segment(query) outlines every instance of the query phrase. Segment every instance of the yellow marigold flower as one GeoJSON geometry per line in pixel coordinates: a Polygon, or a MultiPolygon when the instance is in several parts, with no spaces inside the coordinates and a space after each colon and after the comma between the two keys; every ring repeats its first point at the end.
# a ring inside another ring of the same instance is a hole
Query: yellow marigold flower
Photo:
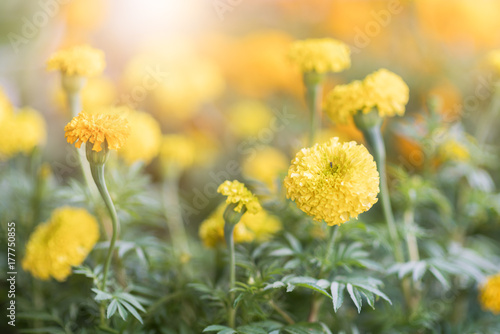
{"type": "MultiPolygon", "coordinates": [[[[234,237],[235,243],[251,242],[254,241],[261,242],[269,240],[270,237],[282,229],[281,221],[276,217],[267,213],[264,209],[254,214],[247,212],[242,216],[240,221],[234,226],[234,237]]],[[[222,204],[200,225],[199,231],[199,235],[204,245],[209,248],[213,248],[225,244],[224,233],[224,221],[223,216],[226,205],[222,204]]]]}
{"type": "Polygon", "coordinates": [[[486,55],[485,60],[486,65],[491,69],[496,72],[497,75],[500,75],[500,49],[491,51],[486,55]]]}
{"type": "Polygon", "coordinates": [[[6,115],[0,123],[0,157],[10,157],[18,153],[22,153],[27,154],[32,151],[34,147],[40,145],[45,142],[46,136],[46,125],[44,119],[40,113],[33,109],[27,107],[22,109],[16,113],[6,115]]]}
{"type": "Polygon", "coordinates": [[[309,72],[323,73],[330,72],[339,72],[350,67],[351,63],[350,56],[350,49],[346,44],[340,41],[332,39],[325,38],[323,39],[310,39],[294,42],[290,49],[289,56],[292,62],[299,66],[302,72],[306,73],[309,72]]]}
{"type": "Polygon", "coordinates": [[[90,115],[82,111],[78,116],[74,117],[65,127],[65,138],[67,138],[68,143],[75,144],[76,148],[80,148],[82,143],[86,143],[87,141],[94,144],[92,150],[98,152],[102,150],[101,144],[102,144],[106,141],[109,149],[117,150],[123,146],[130,132],[130,128],[126,119],[116,114],[94,114],[90,115]]]}
{"type": "Polygon", "coordinates": [[[280,172],[284,171],[288,168],[289,159],[280,151],[272,147],[264,147],[258,151],[255,155],[249,157],[243,162],[242,171],[245,176],[261,181],[267,185],[271,189],[276,189],[276,180],[280,172]]]}
{"type": "Polygon", "coordinates": [[[0,86],[0,121],[5,117],[12,114],[13,110],[13,106],[12,106],[10,101],[0,86]]]}
{"type": "Polygon", "coordinates": [[[340,143],[336,137],[323,144],[317,144],[310,148],[304,148],[298,152],[290,167],[284,182],[287,189],[287,197],[293,200],[301,210],[313,217],[315,221],[324,221],[329,225],[340,225],[366,211],[377,201],[377,195],[379,191],[379,175],[373,158],[365,147],[354,142],[340,143]]]}
{"type": "Polygon", "coordinates": [[[227,196],[226,203],[233,203],[238,205],[233,209],[237,212],[241,212],[242,208],[246,206],[247,211],[251,213],[256,213],[261,210],[260,204],[257,198],[253,195],[251,191],[246,188],[244,184],[237,181],[238,180],[231,181],[227,180],[218,187],[217,191],[223,195],[227,196]]]}
{"type": "Polygon", "coordinates": [[[352,115],[360,111],[368,113],[374,108],[377,110],[380,117],[391,117],[396,115],[403,116],[409,97],[409,89],[405,82],[397,75],[385,69],[381,69],[369,75],[362,81],[354,81],[346,85],[338,85],[327,95],[325,107],[327,114],[334,122],[344,124],[348,123],[352,115]]]}
{"type": "Polygon", "coordinates": [[[442,160],[447,161],[451,160],[452,161],[465,161],[469,160],[470,156],[469,150],[464,145],[453,139],[448,139],[439,149],[439,156],[442,160]]]}
{"type": "Polygon", "coordinates": [[[188,168],[194,164],[196,151],[195,145],[189,137],[183,135],[173,134],[163,136],[159,155],[161,163],[165,169],[174,168],[178,170],[183,170],[188,168]]]}
{"type": "Polygon", "coordinates": [[[143,161],[147,164],[155,157],[158,155],[160,148],[162,137],[160,125],[150,114],[144,112],[134,111],[131,110],[123,116],[127,119],[131,129],[130,134],[122,148],[118,149],[118,153],[129,165],[137,161],[143,161]]]}
{"type": "Polygon", "coordinates": [[[482,308],[485,310],[491,311],[492,313],[497,315],[500,314],[500,274],[496,274],[487,278],[485,284],[480,287],[480,294],[479,298],[482,308]]]}
{"type": "Polygon", "coordinates": [[[363,102],[365,93],[362,81],[357,80],[348,84],[342,85],[338,85],[326,96],[325,108],[327,115],[337,124],[347,124],[355,112],[364,108],[364,104],[363,102]]]}
{"type": "Polygon", "coordinates": [[[229,108],[227,115],[229,125],[233,133],[237,136],[241,138],[253,136],[257,136],[262,129],[269,128],[274,117],[273,112],[264,104],[258,101],[248,100],[239,102],[229,108]]]}
{"type": "Polygon", "coordinates": [[[72,266],[80,265],[85,259],[94,246],[99,237],[99,229],[96,219],[85,210],[71,207],[62,207],[53,212],[48,222],[38,225],[32,234],[26,246],[26,255],[22,262],[23,269],[30,272],[33,276],[42,280],[47,280],[52,277],[59,281],[63,281],[70,275],[72,266]]]}
{"type": "Polygon", "coordinates": [[[64,74],[72,76],[83,76],[87,77],[94,76],[101,74],[105,67],[105,58],[104,54],[101,50],[95,49],[87,45],[78,45],[66,49],[60,50],[53,54],[47,63],[47,70],[59,70],[64,74]]]}
{"type": "Polygon", "coordinates": [[[369,112],[372,108],[376,108],[381,117],[391,117],[397,115],[402,116],[405,111],[405,106],[408,102],[409,96],[409,89],[408,87],[401,77],[385,69],[381,69],[369,75],[364,79],[363,84],[365,91],[364,111],[365,113],[369,112]]]}

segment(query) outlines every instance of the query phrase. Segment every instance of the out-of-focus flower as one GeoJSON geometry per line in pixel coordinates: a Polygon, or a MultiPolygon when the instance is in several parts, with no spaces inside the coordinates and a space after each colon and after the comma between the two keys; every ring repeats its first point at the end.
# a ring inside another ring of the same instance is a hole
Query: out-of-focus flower
{"type": "Polygon", "coordinates": [[[269,128],[274,117],[273,112],[264,104],[260,102],[251,100],[239,102],[229,108],[227,115],[228,123],[233,133],[237,136],[241,138],[253,136],[257,136],[262,129],[269,128]]]}
{"type": "MultiPolygon", "coordinates": [[[[223,214],[225,210],[225,205],[220,205],[211,216],[202,222],[199,229],[199,235],[204,245],[208,248],[214,248],[225,245],[224,230],[225,222],[223,218],[223,214]]],[[[233,237],[235,243],[250,242],[254,240],[255,236],[244,224],[238,223],[234,227],[233,237]]]]}
{"type": "Polygon", "coordinates": [[[317,144],[310,148],[305,148],[298,152],[289,169],[284,182],[287,192],[287,197],[293,200],[301,210],[313,217],[315,221],[324,221],[329,225],[340,225],[366,211],[377,201],[377,195],[379,191],[379,175],[373,158],[365,147],[354,142],[339,143],[337,138],[332,138],[329,143],[317,144]]]}
{"type": "Polygon", "coordinates": [[[10,157],[18,153],[22,153],[27,154],[32,151],[34,147],[43,144],[46,138],[46,125],[44,119],[40,113],[33,109],[26,107],[15,113],[8,112],[0,122],[0,157],[10,157]]]}
{"type": "Polygon", "coordinates": [[[59,281],[63,281],[70,275],[72,266],[80,265],[85,259],[94,246],[99,237],[99,229],[96,219],[85,210],[71,207],[65,207],[57,209],[53,212],[48,222],[38,225],[32,234],[26,246],[26,255],[22,262],[23,269],[30,272],[33,276],[42,280],[47,280],[52,277],[59,281]]]}
{"type": "Polygon", "coordinates": [[[215,161],[220,153],[220,144],[213,134],[205,130],[204,131],[198,130],[191,130],[193,131],[188,131],[188,135],[191,139],[195,148],[194,164],[198,166],[202,166],[206,168],[212,166],[215,161]]]}
{"type": "Polygon", "coordinates": [[[130,132],[130,128],[128,122],[125,118],[115,114],[108,114],[104,113],[98,114],[88,114],[82,111],[78,116],[74,117],[65,127],[65,137],[68,143],[74,144],[79,149],[82,143],[90,142],[94,144],[92,150],[99,153],[102,149],[101,144],[107,141],[107,148],[117,150],[123,146],[130,132]]]}
{"type": "Polygon", "coordinates": [[[500,21],[497,14],[500,12],[500,3],[496,1],[484,0],[457,0],[451,2],[447,0],[421,0],[413,2],[416,9],[417,18],[420,22],[419,26],[424,33],[435,40],[459,46],[467,45],[476,48],[497,46],[499,42],[499,36],[490,32],[500,30],[500,21]]]}
{"type": "Polygon", "coordinates": [[[367,114],[375,108],[377,110],[380,117],[391,117],[397,115],[403,115],[409,98],[409,89],[405,82],[397,75],[385,69],[381,69],[369,75],[362,81],[354,81],[346,85],[338,85],[328,94],[325,108],[329,116],[334,122],[343,123],[347,123],[351,116],[360,111],[367,114]]]}
{"type": "Polygon", "coordinates": [[[221,193],[222,195],[227,196],[226,203],[228,204],[232,203],[237,205],[233,210],[240,213],[244,206],[248,212],[254,214],[261,210],[261,206],[258,200],[252,192],[246,188],[244,184],[236,180],[232,181],[227,180],[218,187],[217,192],[221,193]]]}
{"type": "Polygon", "coordinates": [[[344,43],[337,40],[324,38],[326,39],[311,39],[294,42],[291,46],[289,54],[290,60],[300,68],[303,73],[312,72],[320,73],[335,72],[339,72],[349,68],[351,64],[349,47],[344,43]]]}
{"type": "Polygon", "coordinates": [[[485,310],[491,311],[492,313],[497,315],[500,314],[500,274],[496,274],[488,277],[486,281],[480,288],[480,294],[479,298],[482,308],[485,310]]]}
{"type": "MultiPolygon", "coordinates": [[[[89,79],[81,91],[81,97],[83,110],[91,110],[106,107],[113,105],[116,100],[116,90],[112,81],[105,77],[100,76],[98,77],[94,77],[89,79]]],[[[62,110],[67,110],[68,107],[67,96],[63,89],[61,88],[55,91],[53,99],[57,106],[62,110]]]]}
{"type": "MultiPolygon", "coordinates": [[[[276,217],[267,213],[264,209],[254,214],[247,212],[242,216],[240,221],[234,226],[234,239],[235,243],[251,242],[254,241],[261,242],[269,240],[271,237],[282,229],[281,221],[276,217]]],[[[205,246],[209,248],[213,248],[225,245],[224,232],[224,221],[223,216],[226,205],[220,205],[201,225],[199,229],[199,235],[205,246]]]]}
{"type": "Polygon", "coordinates": [[[246,97],[260,99],[278,93],[287,93],[296,96],[302,94],[302,87],[299,72],[291,70],[287,58],[287,53],[293,41],[292,37],[284,32],[272,30],[261,30],[232,40],[226,37],[218,36],[211,39],[210,49],[213,56],[221,66],[230,85],[239,93],[246,97]]]}
{"type": "Polygon", "coordinates": [[[466,146],[454,139],[449,139],[442,144],[439,148],[438,153],[438,159],[444,161],[465,161],[469,160],[470,156],[469,151],[466,146]]]}
{"type": "Polygon", "coordinates": [[[276,183],[279,173],[287,169],[289,161],[283,153],[277,149],[272,147],[265,147],[258,150],[256,154],[247,158],[242,165],[242,171],[245,176],[261,181],[267,185],[272,190],[276,190],[276,183]]]}
{"type": "Polygon", "coordinates": [[[438,84],[431,89],[428,94],[430,96],[437,97],[439,100],[439,108],[437,111],[443,116],[443,121],[448,122],[452,122],[458,120],[461,114],[462,110],[462,97],[460,92],[458,88],[449,81],[443,81],[438,84]]]}
{"type": "Polygon", "coordinates": [[[494,71],[497,76],[500,76],[500,49],[496,50],[494,50],[489,52],[485,57],[484,61],[486,66],[491,70],[494,71]]]}
{"type": "Polygon", "coordinates": [[[0,86],[0,123],[4,117],[12,115],[13,111],[13,107],[10,101],[0,86]]]}
{"type": "Polygon", "coordinates": [[[402,163],[408,167],[420,169],[423,165],[424,161],[424,155],[421,144],[416,141],[401,135],[396,135],[395,145],[397,150],[401,157],[397,163],[402,163]],[[403,161],[400,160],[403,159],[403,161]]]}
{"type": "Polygon", "coordinates": [[[80,45],[60,50],[53,54],[47,63],[47,70],[60,70],[64,75],[88,77],[100,75],[105,67],[105,54],[100,50],[93,48],[88,45],[80,45]]]}
{"type": "Polygon", "coordinates": [[[118,150],[118,153],[129,165],[137,161],[142,161],[147,164],[158,155],[160,148],[162,137],[160,125],[158,123],[149,113],[131,110],[122,116],[127,119],[131,131],[124,145],[118,150]]]}
{"type": "Polygon", "coordinates": [[[175,134],[164,135],[161,145],[159,157],[163,167],[167,172],[172,168],[176,171],[181,171],[188,168],[194,164],[196,152],[195,145],[191,139],[185,135],[175,134]]]}

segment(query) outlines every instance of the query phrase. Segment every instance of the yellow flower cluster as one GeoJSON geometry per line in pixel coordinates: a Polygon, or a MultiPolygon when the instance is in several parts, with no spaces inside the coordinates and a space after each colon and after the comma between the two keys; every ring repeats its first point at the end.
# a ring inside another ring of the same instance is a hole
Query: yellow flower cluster
{"type": "Polygon", "coordinates": [[[237,212],[241,212],[242,208],[245,206],[248,212],[255,214],[261,210],[261,206],[257,198],[253,195],[251,191],[246,188],[244,184],[236,180],[232,181],[227,180],[218,187],[217,191],[223,195],[227,197],[226,202],[227,204],[232,203],[237,204],[234,210],[237,212]]]}
{"type": "MultiPolygon", "coordinates": [[[[254,214],[247,212],[242,217],[240,221],[235,225],[233,234],[235,243],[251,242],[254,241],[261,242],[269,240],[270,237],[282,229],[282,225],[279,219],[263,210],[254,214]]],[[[226,205],[220,205],[209,218],[202,222],[199,229],[199,236],[205,246],[212,249],[225,243],[224,234],[224,223],[223,215],[226,205]]]]}
{"type": "Polygon", "coordinates": [[[485,60],[486,65],[491,69],[496,72],[496,75],[500,75],[500,48],[499,50],[495,50],[491,51],[486,55],[485,60]]]}
{"type": "Polygon", "coordinates": [[[107,142],[108,148],[117,150],[123,146],[130,132],[128,121],[120,115],[103,113],[97,114],[88,114],[82,111],[78,116],[74,117],[65,127],[65,137],[69,143],[74,144],[79,149],[82,143],[90,142],[94,144],[92,150],[98,152],[102,150],[101,144],[107,142]]]}
{"type": "Polygon", "coordinates": [[[88,45],[80,45],[72,47],[66,49],[60,50],[53,54],[47,63],[47,70],[60,70],[63,74],[73,76],[83,76],[87,77],[94,76],[101,74],[105,67],[105,54],[100,50],[93,48],[88,45]]]}
{"type": "Polygon", "coordinates": [[[310,39],[294,42],[290,48],[289,57],[292,62],[299,66],[299,67],[303,73],[314,72],[318,73],[339,72],[349,68],[351,64],[349,47],[344,43],[340,41],[332,39],[325,38],[323,39],[310,39]]]}
{"type": "Polygon", "coordinates": [[[163,137],[160,150],[160,160],[163,167],[168,173],[169,168],[174,168],[175,170],[180,171],[188,168],[194,164],[196,157],[196,147],[194,142],[189,137],[178,134],[170,134],[163,137]]]}
{"type": "Polygon", "coordinates": [[[497,315],[500,314],[500,274],[498,274],[488,277],[486,282],[480,289],[480,295],[479,297],[481,305],[483,309],[488,310],[497,315]]]}
{"type": "Polygon", "coordinates": [[[71,267],[79,265],[83,262],[96,243],[99,237],[99,229],[96,219],[85,210],[83,209],[68,207],[64,207],[58,209],[53,212],[48,222],[38,225],[30,237],[26,247],[26,255],[22,262],[23,269],[30,272],[35,277],[43,280],[47,280],[52,277],[59,281],[64,281],[71,272],[71,267]]]}
{"type": "Polygon", "coordinates": [[[301,210],[313,217],[315,221],[324,221],[329,225],[340,225],[366,211],[377,201],[377,195],[379,191],[379,175],[373,158],[365,147],[354,142],[340,143],[336,137],[323,144],[317,144],[310,148],[304,148],[298,152],[289,169],[284,182],[287,190],[287,197],[293,200],[301,210]]]}
{"type": "Polygon", "coordinates": [[[325,109],[328,115],[334,122],[344,124],[348,123],[352,115],[359,111],[368,113],[375,108],[377,110],[380,117],[391,117],[396,115],[403,116],[409,97],[409,88],[401,77],[385,69],[381,69],[369,75],[362,81],[354,81],[346,85],[337,85],[326,97],[325,109]]]}
{"type": "Polygon", "coordinates": [[[228,122],[233,133],[238,137],[243,138],[253,136],[257,136],[262,129],[269,128],[274,117],[273,112],[264,104],[258,101],[250,100],[246,100],[237,103],[230,107],[227,114],[228,122]]]}
{"type": "Polygon", "coordinates": [[[129,165],[137,161],[142,161],[147,164],[158,155],[160,148],[162,138],[161,129],[159,123],[148,113],[131,110],[124,114],[125,119],[127,119],[130,129],[130,134],[122,148],[118,149],[118,153],[129,165]]]}
{"type": "Polygon", "coordinates": [[[27,107],[22,109],[15,113],[10,110],[3,110],[3,115],[0,109],[0,157],[10,157],[18,153],[28,154],[35,147],[45,142],[46,136],[46,127],[44,119],[41,114],[33,109],[27,107]]]}
{"type": "Polygon", "coordinates": [[[270,189],[275,190],[277,178],[280,172],[286,171],[289,161],[283,153],[275,148],[271,147],[264,147],[258,151],[255,155],[250,156],[242,163],[242,173],[246,176],[261,181],[267,185],[270,189]]]}

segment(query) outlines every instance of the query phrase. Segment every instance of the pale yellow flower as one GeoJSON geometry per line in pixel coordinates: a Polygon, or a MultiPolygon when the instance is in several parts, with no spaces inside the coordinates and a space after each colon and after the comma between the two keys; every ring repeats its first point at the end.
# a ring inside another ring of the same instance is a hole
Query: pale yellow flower
{"type": "Polygon", "coordinates": [[[90,142],[94,144],[92,150],[98,152],[102,150],[101,144],[106,141],[109,149],[117,150],[123,146],[130,132],[128,122],[125,118],[115,114],[88,114],[82,111],[78,116],[74,117],[65,127],[65,137],[69,143],[73,144],[79,149],[82,143],[90,142]]]}
{"type": "Polygon", "coordinates": [[[194,164],[196,158],[195,156],[196,152],[195,145],[191,139],[187,136],[178,134],[171,134],[169,135],[165,135],[162,140],[159,157],[163,168],[168,171],[168,169],[173,168],[178,171],[186,169],[190,167],[194,164]]]}
{"type": "Polygon", "coordinates": [[[480,288],[480,295],[479,297],[480,303],[483,309],[491,312],[496,315],[500,315],[500,274],[496,274],[488,277],[486,281],[480,288]]]}
{"type": "Polygon", "coordinates": [[[281,172],[286,171],[288,166],[289,160],[282,152],[275,148],[271,147],[262,147],[264,148],[259,148],[256,154],[252,155],[245,159],[242,165],[242,173],[247,177],[261,181],[267,185],[270,189],[275,190],[276,186],[277,178],[281,172]]]}
{"type": "Polygon", "coordinates": [[[351,64],[349,47],[343,42],[333,39],[323,38],[325,39],[308,39],[294,42],[291,47],[289,53],[290,60],[300,68],[303,73],[314,72],[318,73],[339,72],[349,68],[351,64]]]}
{"type": "Polygon", "coordinates": [[[27,154],[31,152],[35,146],[38,146],[44,143],[46,139],[46,125],[43,117],[40,113],[33,109],[26,107],[15,113],[8,113],[0,122],[0,157],[10,157],[18,153],[22,153],[27,154]]]}
{"type": "Polygon", "coordinates": [[[265,129],[269,129],[275,116],[274,116],[272,111],[264,104],[258,101],[250,100],[244,100],[246,101],[241,101],[231,106],[228,111],[227,114],[228,123],[230,128],[235,135],[241,138],[254,136],[258,136],[261,131],[265,129]]]}
{"type": "Polygon", "coordinates": [[[304,148],[298,152],[288,171],[288,175],[285,179],[284,183],[287,190],[287,197],[293,200],[301,210],[313,217],[315,221],[324,221],[329,225],[340,225],[366,211],[377,201],[377,195],[379,191],[379,175],[373,158],[365,147],[354,142],[339,143],[337,138],[332,138],[329,143],[317,144],[310,148],[304,148]]]}
{"type": "Polygon", "coordinates": [[[89,77],[101,74],[105,67],[105,58],[104,53],[100,50],[93,48],[88,45],[78,45],[66,49],[60,50],[53,54],[47,63],[47,70],[60,70],[63,74],[71,76],[80,76],[89,77]]]}
{"type": "Polygon", "coordinates": [[[94,246],[99,237],[99,228],[96,219],[85,210],[71,207],[62,207],[53,212],[48,222],[38,225],[32,234],[26,246],[26,254],[22,262],[23,269],[30,272],[33,276],[42,280],[47,280],[52,277],[59,281],[63,281],[70,275],[72,266],[80,265],[85,259],[94,246]]]}
{"type": "Polygon", "coordinates": [[[232,203],[237,205],[233,210],[240,213],[244,206],[249,213],[256,213],[262,209],[258,200],[252,192],[246,188],[244,184],[236,180],[231,181],[227,180],[218,187],[217,192],[221,193],[222,195],[227,196],[226,203],[228,204],[232,203]]]}

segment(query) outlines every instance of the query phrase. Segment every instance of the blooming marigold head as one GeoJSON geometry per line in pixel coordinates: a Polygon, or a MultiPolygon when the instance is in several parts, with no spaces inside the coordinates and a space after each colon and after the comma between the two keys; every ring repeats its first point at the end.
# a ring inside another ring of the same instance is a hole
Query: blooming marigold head
{"type": "Polygon", "coordinates": [[[30,272],[35,277],[44,280],[48,280],[51,276],[59,281],[64,281],[71,272],[71,267],[79,265],[83,262],[96,243],[99,237],[99,229],[96,219],[85,210],[83,209],[68,207],[64,207],[58,209],[53,212],[48,222],[38,225],[32,234],[26,246],[26,254],[22,262],[23,269],[30,272]]]}
{"type": "Polygon", "coordinates": [[[351,117],[358,112],[368,113],[374,109],[376,109],[380,117],[391,117],[396,115],[403,116],[409,97],[409,89],[405,82],[397,75],[385,69],[381,69],[369,75],[362,81],[354,81],[346,85],[338,85],[327,95],[325,106],[326,112],[331,119],[336,123],[347,124],[351,117]]]}
{"type": "Polygon", "coordinates": [[[103,51],[93,48],[88,45],[79,45],[55,52],[47,62],[47,70],[60,70],[63,74],[73,76],[80,76],[89,77],[101,74],[105,67],[105,56],[103,51]]]}
{"type": "Polygon", "coordinates": [[[289,57],[292,62],[299,66],[299,67],[303,73],[314,72],[318,73],[339,72],[350,67],[351,63],[350,56],[350,49],[346,44],[340,41],[333,39],[323,38],[325,39],[308,39],[294,42],[291,47],[289,53],[289,57]]]}
{"type": "Polygon", "coordinates": [[[227,180],[218,187],[217,191],[223,195],[227,196],[226,203],[233,203],[238,205],[233,209],[237,212],[241,212],[242,208],[245,206],[248,212],[252,213],[256,213],[261,210],[261,206],[258,200],[252,192],[246,188],[244,184],[237,181],[238,180],[230,181],[227,180]]]}
{"type": "Polygon", "coordinates": [[[486,310],[490,311],[495,314],[500,314],[500,274],[496,274],[487,278],[486,282],[480,287],[480,293],[479,298],[482,308],[486,310]]]}
{"type": "Polygon", "coordinates": [[[102,150],[101,144],[107,142],[108,148],[117,150],[123,146],[130,132],[128,121],[124,118],[116,114],[109,114],[103,113],[90,115],[82,111],[78,116],[74,117],[65,127],[65,137],[69,143],[74,144],[79,149],[82,143],[90,142],[94,144],[92,150],[98,152],[102,150]]]}
{"type": "Polygon", "coordinates": [[[304,148],[298,152],[292,163],[284,182],[287,190],[287,197],[293,200],[301,210],[313,217],[315,221],[324,221],[329,225],[340,225],[366,211],[377,201],[377,195],[379,191],[379,175],[373,158],[365,147],[354,142],[339,143],[336,137],[323,144],[317,144],[310,148],[304,148]]]}

